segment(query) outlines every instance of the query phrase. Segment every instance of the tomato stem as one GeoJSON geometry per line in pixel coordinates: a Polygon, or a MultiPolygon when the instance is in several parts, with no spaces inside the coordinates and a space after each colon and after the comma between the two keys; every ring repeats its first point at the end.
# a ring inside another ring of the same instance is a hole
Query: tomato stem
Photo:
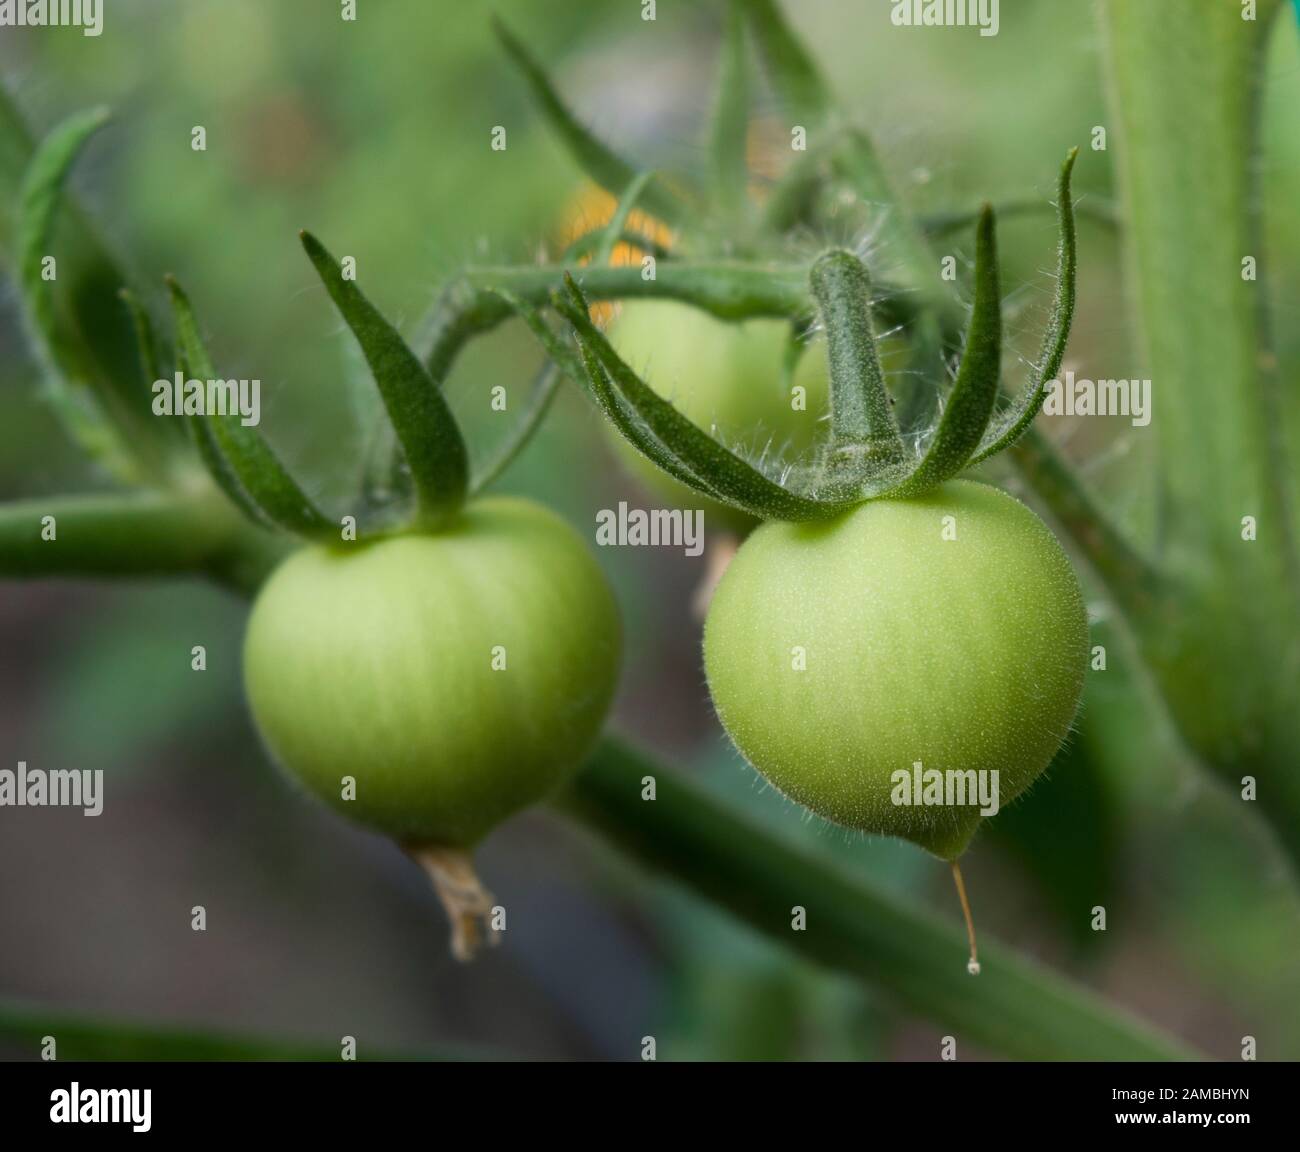
{"type": "Polygon", "coordinates": [[[977,975],[981,972],[977,954],[976,936],[971,912],[958,860],[954,859],[950,863],[965,922],[970,949],[970,957],[967,967],[968,972],[972,975],[977,975]]]}
{"type": "Polygon", "coordinates": [[[490,920],[494,905],[493,897],[483,886],[474,868],[470,854],[463,850],[438,846],[407,847],[408,853],[426,872],[449,918],[451,930],[451,954],[462,963],[471,961],[485,942],[494,947],[499,941],[499,936],[491,927],[490,920]]]}

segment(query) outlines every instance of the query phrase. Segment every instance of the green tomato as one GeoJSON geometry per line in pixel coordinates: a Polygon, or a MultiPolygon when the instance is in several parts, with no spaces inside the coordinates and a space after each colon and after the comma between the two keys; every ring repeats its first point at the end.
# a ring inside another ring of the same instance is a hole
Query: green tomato
{"type": "Polygon", "coordinates": [[[501,820],[555,791],[581,763],[598,733],[616,685],[622,640],[614,595],[578,533],[550,511],[525,500],[493,498],[471,503],[452,527],[433,535],[405,535],[353,546],[307,547],[288,558],[267,582],[254,605],[243,653],[247,694],[257,726],[275,759],[295,778],[337,810],[409,846],[470,848],[501,820]],[[344,777],[355,778],[355,799],[344,799],[344,777]]]}
{"type": "MultiPolygon", "coordinates": [[[[819,343],[803,352],[790,388],[783,386],[781,368],[790,325],[777,319],[757,319],[738,324],[725,323],[696,308],[674,301],[646,300],[626,303],[609,331],[610,341],[621,357],[682,414],[729,446],[740,445],[755,457],[768,446],[783,459],[794,461],[808,453],[824,433],[829,387],[824,347],[819,343]]],[[[756,522],[746,514],[703,497],[662,472],[619,436],[616,448],[637,480],[669,505],[705,509],[706,519],[735,531],[749,530],[756,522]]]]}
{"type": "Polygon", "coordinates": [[[1078,705],[1089,650],[1086,611],[1079,585],[1067,557],[1047,527],[1026,506],[995,488],[969,481],[951,481],[916,499],[869,502],[826,524],[765,523],[743,544],[717,589],[705,624],[704,653],[708,683],[719,717],[738,748],[776,788],[821,816],[849,827],[905,838],[948,860],[961,854],[981,821],[980,807],[922,804],[915,789],[897,790],[919,761],[924,771],[998,773],[998,804],[1009,803],[1041,774],[1066,736],[1078,705]]]}

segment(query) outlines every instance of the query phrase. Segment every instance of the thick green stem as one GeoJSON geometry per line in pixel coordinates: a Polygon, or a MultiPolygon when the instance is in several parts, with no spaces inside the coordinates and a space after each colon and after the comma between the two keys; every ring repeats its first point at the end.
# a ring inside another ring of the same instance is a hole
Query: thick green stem
{"type": "Polygon", "coordinates": [[[246,593],[254,590],[283,554],[286,542],[252,528],[233,508],[209,493],[195,495],[143,494],[37,498],[0,506],[0,579],[90,578],[207,575],[246,593]]]}
{"type": "MultiPolygon", "coordinates": [[[[701,265],[662,261],[650,277],[639,267],[591,266],[572,270],[589,299],[659,298],[686,301],[724,320],[740,320],[758,317],[792,318],[808,313],[807,267],[802,265],[756,265],[728,262],[701,265]]],[[[424,360],[434,381],[444,381],[461,350],[470,340],[495,328],[514,314],[514,308],[498,293],[502,290],[533,306],[545,306],[570,269],[557,264],[522,267],[467,268],[445,288],[426,322],[420,346],[425,349],[424,360]]]]}
{"type": "Polygon", "coordinates": [[[980,941],[981,974],[974,978],[966,973],[967,943],[962,928],[878,892],[839,865],[738,813],[704,788],[611,737],[606,739],[577,779],[565,803],[622,850],[681,883],[804,956],[890,991],[909,1009],[952,1030],[960,1046],[963,1041],[1021,1059],[1168,1060],[1196,1058],[1196,1053],[1068,980],[985,938],[980,941]],[[645,777],[655,779],[655,799],[642,800],[645,777]],[[791,928],[795,907],[805,909],[804,930],[791,928]]]}
{"type": "Polygon", "coordinates": [[[830,376],[832,442],[838,452],[859,451],[874,459],[893,462],[903,459],[904,447],[882,372],[870,314],[871,286],[867,268],[851,253],[837,248],[821,256],[812,267],[810,282],[826,334],[830,376]]]}
{"type": "Polygon", "coordinates": [[[1106,586],[1119,607],[1136,620],[1150,610],[1155,602],[1170,591],[1167,581],[1097,507],[1078,475],[1069,467],[1046,437],[1032,425],[1011,448],[1010,454],[1022,477],[1043,501],[1057,524],[1070,538],[1106,586]]]}
{"type": "Polygon", "coordinates": [[[1282,458],[1267,366],[1271,357],[1260,320],[1265,283],[1245,274],[1243,261],[1260,257],[1257,139],[1262,53],[1273,17],[1283,10],[1277,0],[1260,0],[1252,20],[1236,0],[1200,4],[1194,20],[1173,0],[1106,0],[1101,9],[1111,69],[1112,101],[1122,154],[1120,169],[1131,291],[1137,306],[1144,374],[1150,376],[1163,513],[1160,562],[1182,582],[1182,594],[1136,622],[1144,649],[1186,741],[1237,788],[1244,774],[1257,777],[1259,803],[1300,861],[1300,746],[1294,737],[1300,706],[1300,569],[1287,499],[1300,487],[1294,465],[1282,458]]]}

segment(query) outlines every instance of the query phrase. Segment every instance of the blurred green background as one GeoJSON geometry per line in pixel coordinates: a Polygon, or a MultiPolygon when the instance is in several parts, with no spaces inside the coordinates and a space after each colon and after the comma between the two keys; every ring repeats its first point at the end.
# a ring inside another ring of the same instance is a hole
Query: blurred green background
{"type": "MultiPolygon", "coordinates": [[[[512,910],[507,946],[463,968],[447,956],[445,921],[422,877],[395,849],[304,802],[266,764],[240,697],[238,663],[245,606],[226,593],[198,585],[0,585],[0,751],[6,764],[105,770],[109,802],[98,820],[64,810],[0,816],[0,996],[70,1010],[322,1041],[356,1035],[363,1053],[446,1044],[535,1057],[639,1058],[641,1037],[657,1036],[659,1058],[933,1058],[940,1032],[857,985],[819,971],[623,863],[584,833],[546,812],[526,815],[494,834],[482,852],[481,873],[512,910]],[[191,645],[208,646],[208,673],[189,672],[191,645]],[[190,931],[192,905],[207,906],[208,932],[190,931]]],[[[411,334],[442,280],[464,262],[523,260],[558,244],[588,203],[582,178],[544,129],[489,32],[490,10],[520,30],[594,128],[648,165],[700,168],[720,25],[716,4],[662,0],[652,24],[631,0],[579,3],[359,0],[357,23],[342,22],[335,0],[116,0],[97,40],[68,31],[0,30],[4,82],[38,132],[85,105],[110,105],[116,121],[92,143],[73,183],[104,235],[143,284],[176,272],[195,299],[223,373],[263,380],[263,427],[311,493],[327,500],[353,478],[376,414],[371,385],[296,240],[302,226],[357,262],[364,290],[411,334]],[[190,150],[192,126],[207,128],[207,152],[190,150]],[[488,147],[496,124],[510,133],[505,153],[488,147]]],[[[1226,1059],[1254,1034],[1262,1058],[1300,1059],[1300,899],[1266,831],[1188,766],[1124,659],[1124,642],[1095,601],[1096,636],[1111,652],[1107,673],[1092,676],[1079,732],[1043,782],[976,842],[965,864],[978,924],[1226,1059]],[[1093,906],[1107,907],[1107,931],[1090,930],[1093,906]]],[[[917,213],[970,208],[982,200],[1050,199],[1059,157],[1079,143],[1078,193],[1108,199],[1115,151],[1090,151],[1091,129],[1108,121],[1091,5],[1007,0],[997,39],[955,29],[891,35],[887,3],[802,0],[787,7],[849,108],[873,133],[903,195],[917,213]]],[[[619,592],[630,640],[616,723],[784,828],[816,840],[880,884],[956,916],[947,869],[915,849],[814,823],[762,785],[722,739],[705,694],[691,597],[705,565],[674,550],[599,552],[619,592]]],[[[589,404],[568,392],[500,488],[530,493],[562,510],[590,539],[596,509],[649,499],[621,469],[589,404]]],[[[43,404],[8,284],[0,308],[0,497],[81,491],[102,483],[67,442],[43,404]]],[[[1269,241],[1282,351],[1297,363],[1300,332],[1285,304],[1300,288],[1300,45],[1289,21],[1276,37],[1264,110],[1269,241]]],[[[1116,235],[1088,219],[1081,223],[1081,301],[1066,363],[1081,375],[1136,376],[1116,235]]],[[[1147,431],[1117,419],[1047,423],[1120,521],[1140,526],[1150,514],[1147,431]]],[[[1003,273],[1016,348],[1032,356],[1049,291],[1055,224],[1047,213],[1005,222],[1003,273]]],[[[491,385],[532,375],[539,358],[526,335],[509,327],[470,347],[449,389],[482,454],[497,433],[482,417],[491,385]]]]}

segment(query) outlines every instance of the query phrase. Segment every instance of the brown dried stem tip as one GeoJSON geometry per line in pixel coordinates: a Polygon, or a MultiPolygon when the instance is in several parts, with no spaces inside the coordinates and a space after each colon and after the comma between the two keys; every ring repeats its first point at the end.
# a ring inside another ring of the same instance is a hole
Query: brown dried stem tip
{"type": "Polygon", "coordinates": [[[499,941],[499,935],[491,927],[490,922],[494,901],[477,876],[470,855],[463,850],[439,847],[409,847],[407,852],[424,870],[430,879],[450,921],[452,955],[461,962],[471,961],[484,943],[494,947],[499,941]]]}

